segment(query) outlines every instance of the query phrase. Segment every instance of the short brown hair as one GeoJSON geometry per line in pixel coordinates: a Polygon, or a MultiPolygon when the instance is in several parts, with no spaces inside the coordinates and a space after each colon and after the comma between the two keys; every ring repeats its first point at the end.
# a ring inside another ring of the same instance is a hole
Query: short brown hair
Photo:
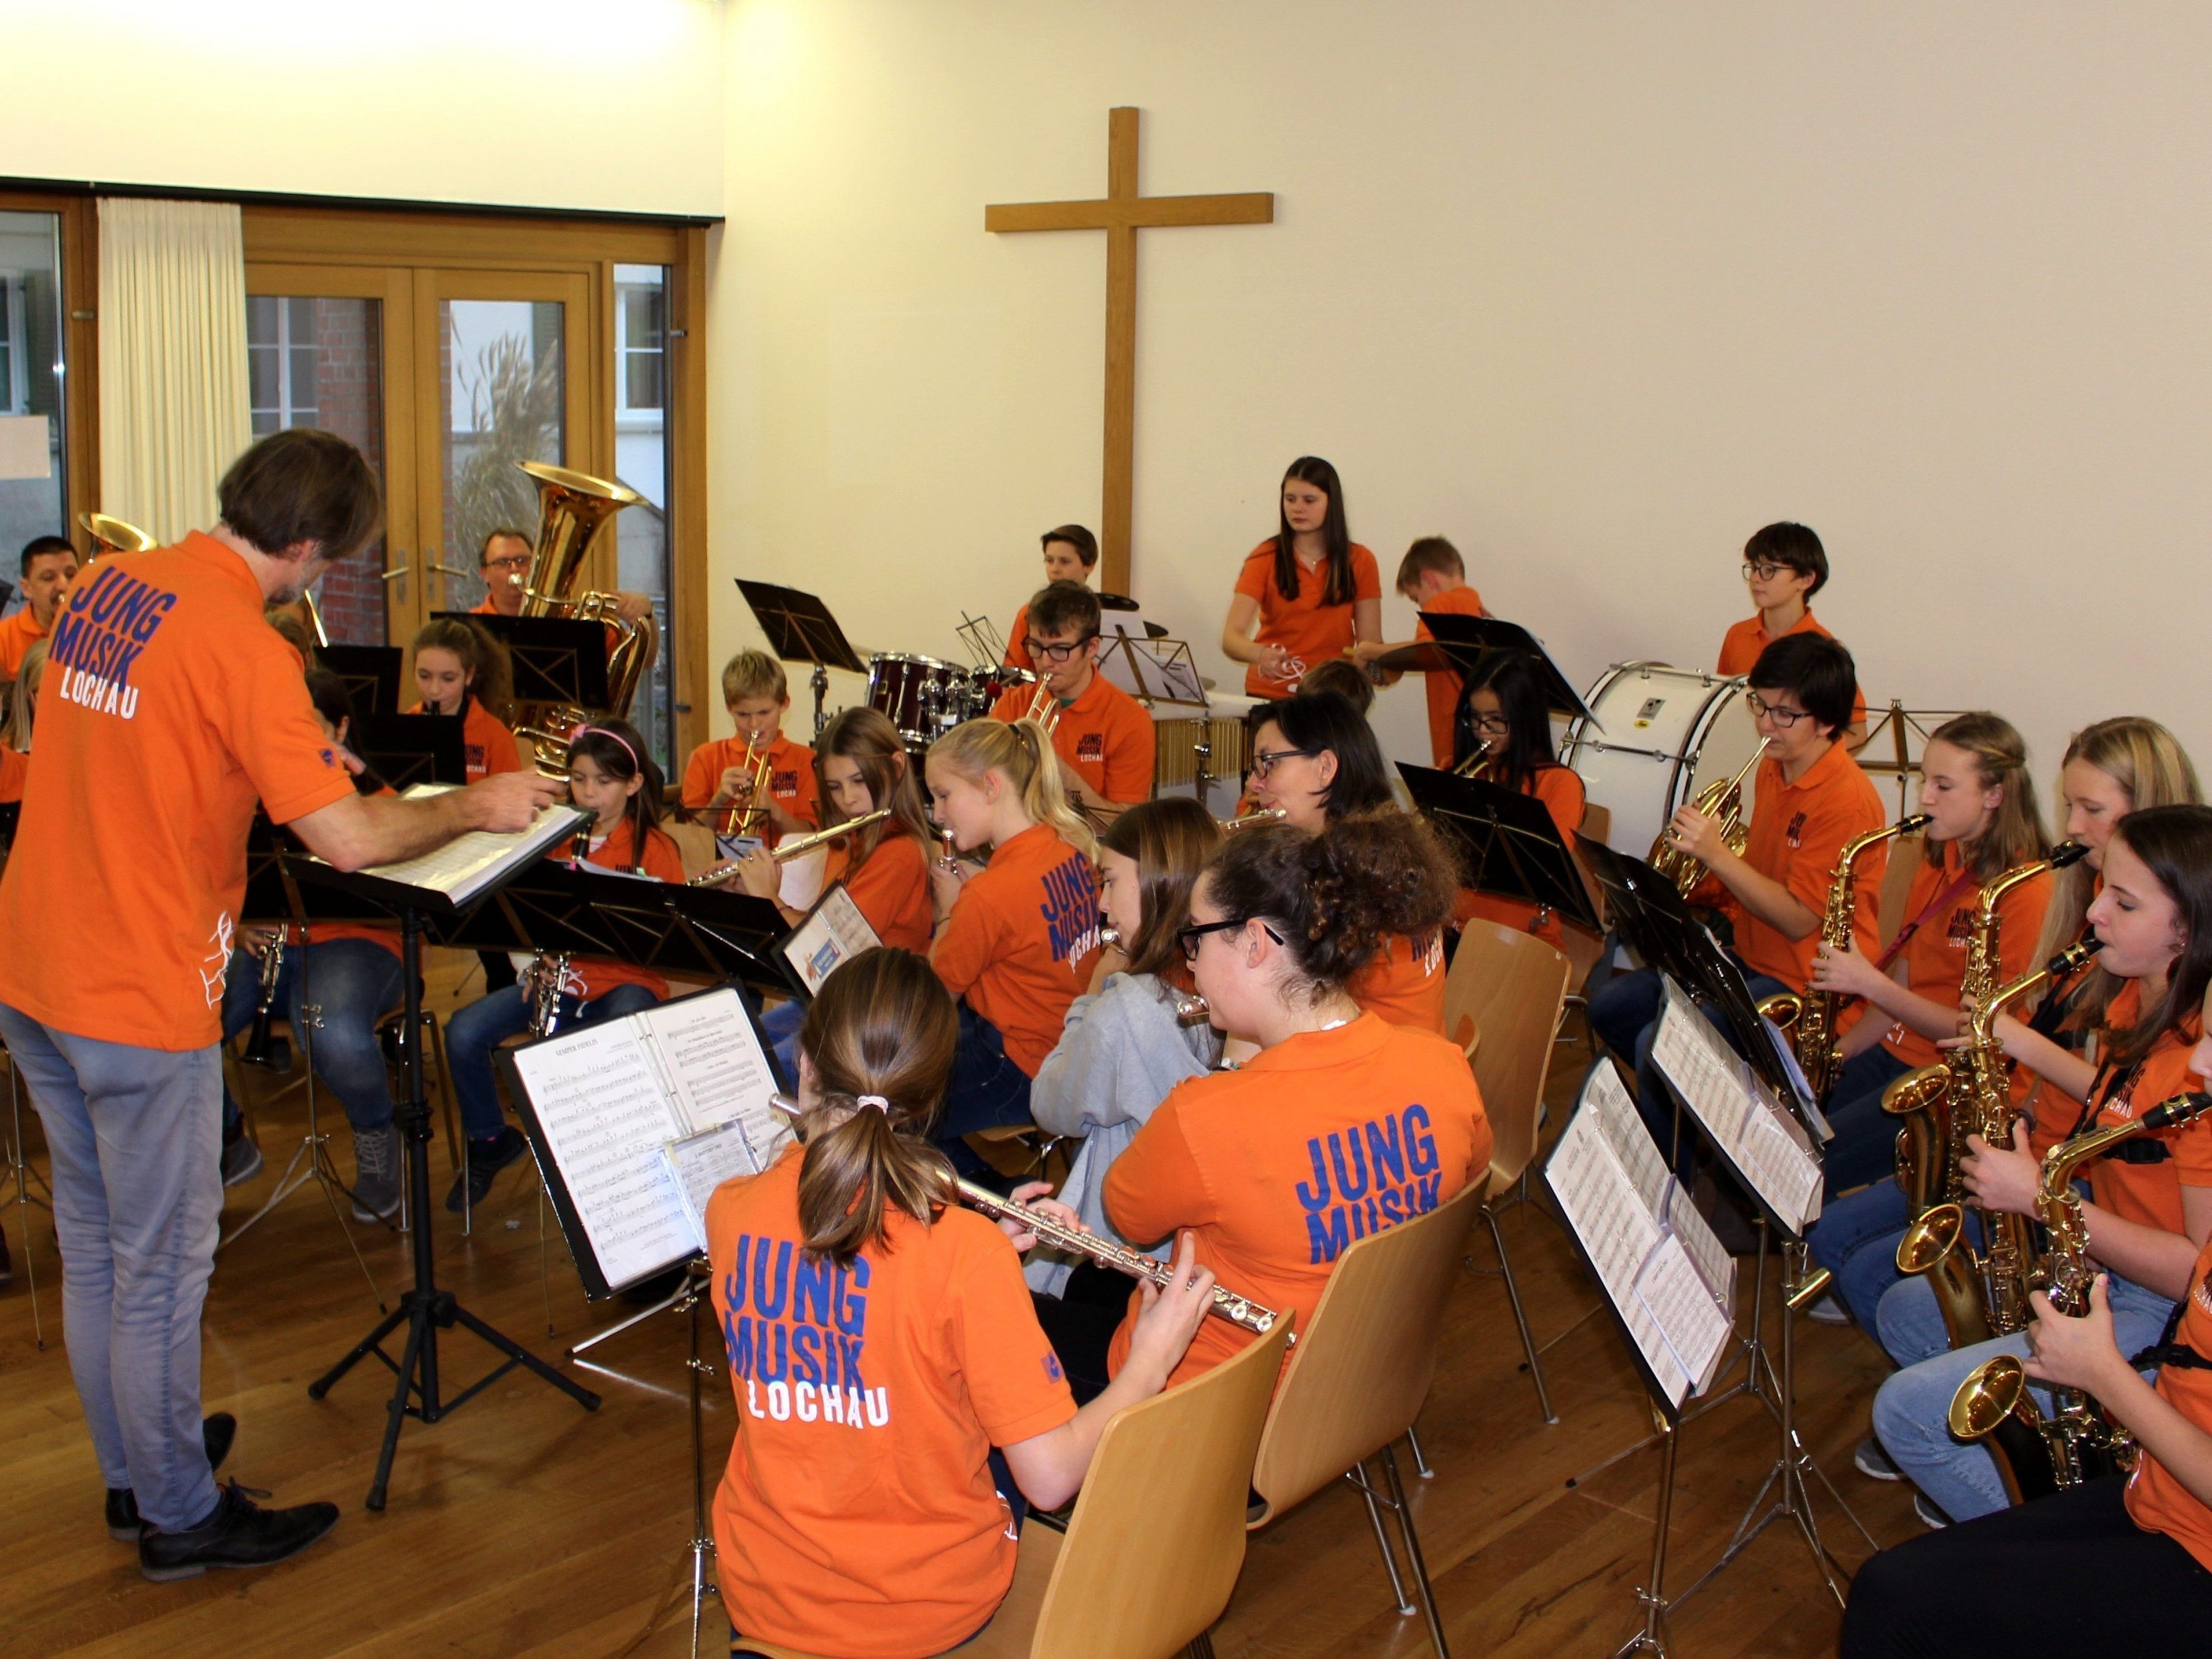
{"type": "Polygon", "coordinates": [[[1346,698],[1362,716],[1370,713],[1375,700],[1375,688],[1364,672],[1352,662],[1340,658],[1326,660],[1308,671],[1300,683],[1301,693],[1334,692],[1346,698]]]}
{"type": "Polygon", "coordinates": [[[1097,539],[1091,531],[1079,524],[1066,524],[1044,532],[1040,538],[1041,550],[1055,541],[1066,543],[1076,550],[1079,560],[1086,572],[1096,566],[1099,555],[1097,539]]]}
{"type": "Polygon", "coordinates": [[[1073,632],[1080,638],[1094,637],[1102,630],[1102,609],[1097,594],[1083,584],[1061,579],[1049,584],[1032,595],[1027,608],[1027,627],[1031,635],[1073,632]]]}
{"type": "Polygon", "coordinates": [[[1778,521],[1758,530],[1745,544],[1743,556],[1745,562],[1774,564],[1813,579],[1805,596],[1808,599],[1824,586],[1830,573],[1826,550],[1817,534],[1807,526],[1790,521],[1778,521]]]}
{"type": "Polygon", "coordinates": [[[1395,576],[1395,591],[1406,593],[1423,574],[1433,572],[1464,580],[1465,569],[1463,558],[1450,541],[1438,534],[1419,538],[1413,542],[1402,559],[1395,576]]]}
{"type": "Polygon", "coordinates": [[[222,523],[265,556],[276,556],[297,543],[309,542],[325,559],[342,560],[357,554],[376,536],[382,524],[383,508],[377,476],[356,446],[335,434],[312,428],[295,428],[276,432],[252,444],[228,469],[218,487],[218,503],[222,523]]]}
{"type": "Polygon", "coordinates": [[[499,539],[515,539],[520,541],[527,547],[534,547],[533,538],[530,533],[510,525],[501,525],[488,530],[480,546],[478,558],[480,567],[488,562],[491,544],[499,539]]]}
{"type": "Polygon", "coordinates": [[[778,659],[764,652],[748,650],[735,654],[722,670],[721,683],[726,706],[747,698],[767,697],[781,702],[788,702],[787,682],[778,659]]]}

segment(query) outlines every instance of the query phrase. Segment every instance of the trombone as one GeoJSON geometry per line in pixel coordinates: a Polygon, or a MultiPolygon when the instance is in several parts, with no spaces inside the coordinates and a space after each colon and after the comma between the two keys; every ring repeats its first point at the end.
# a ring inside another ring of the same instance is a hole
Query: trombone
{"type": "MultiPolygon", "coordinates": [[[[892,817],[891,807],[878,808],[858,817],[812,832],[787,838],[769,851],[770,858],[780,864],[892,817]]],[[[688,879],[686,886],[701,887],[718,884],[737,876],[742,866],[735,862],[688,879]]]]}

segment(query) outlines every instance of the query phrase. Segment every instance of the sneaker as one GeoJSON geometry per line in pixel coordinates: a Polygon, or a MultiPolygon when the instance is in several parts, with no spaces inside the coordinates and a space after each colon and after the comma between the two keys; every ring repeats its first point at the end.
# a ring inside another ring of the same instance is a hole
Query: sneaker
{"type": "Polygon", "coordinates": [[[251,1179],[261,1172],[264,1167],[263,1153],[252,1138],[242,1135],[223,1146],[221,1157],[222,1184],[226,1188],[234,1187],[251,1179]]]}
{"type": "MultiPolygon", "coordinates": [[[[136,1542],[141,1534],[142,1525],[132,1488],[106,1489],[104,1516],[111,1537],[118,1541],[136,1542]]],[[[228,1413],[216,1413],[203,1419],[203,1444],[211,1471],[220,1468],[231,1450],[236,1431],[236,1419],[228,1413]]]]}
{"type": "Polygon", "coordinates": [[[1887,1454],[1875,1437],[1869,1435],[1861,1441],[1853,1455],[1853,1467],[1866,1478],[1886,1482],[1895,1482],[1903,1479],[1902,1473],[1887,1454]]]}
{"type": "Polygon", "coordinates": [[[352,1191],[354,1220],[367,1224],[384,1222],[397,1213],[401,1203],[401,1164],[396,1128],[388,1123],[379,1129],[353,1131],[356,1176],[352,1191]]]}
{"type": "Polygon", "coordinates": [[[1833,1294],[1825,1294],[1805,1310],[1805,1317],[1815,1323],[1828,1326],[1840,1327],[1850,1323],[1850,1316],[1833,1294]]]}
{"type": "Polygon", "coordinates": [[[1932,1529],[1946,1528],[1951,1523],[1948,1517],[1923,1495],[1916,1494],[1914,1504],[1915,1513],[1925,1526],[1932,1529]]]}
{"type": "Polygon", "coordinates": [[[525,1139],[514,1127],[503,1125],[496,1139],[467,1141],[465,1172],[457,1177],[444,1206],[449,1212],[462,1213],[465,1203],[470,1209],[484,1201],[498,1173],[519,1160],[528,1148],[525,1139]]]}
{"type": "Polygon", "coordinates": [[[200,1575],[210,1567],[242,1569],[272,1565],[295,1555],[327,1534],[339,1516],[337,1505],[315,1502],[276,1510],[258,1508],[246,1490],[234,1480],[223,1486],[216,1509],[198,1526],[175,1533],[144,1528],[137,1537],[142,1573],[150,1582],[166,1583],[200,1575]]]}

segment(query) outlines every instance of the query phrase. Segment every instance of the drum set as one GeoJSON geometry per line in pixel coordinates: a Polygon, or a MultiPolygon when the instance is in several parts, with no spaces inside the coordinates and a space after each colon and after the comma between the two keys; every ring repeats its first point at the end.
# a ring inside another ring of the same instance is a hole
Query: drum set
{"type": "Polygon", "coordinates": [[[909,749],[919,753],[959,723],[985,716],[1009,690],[1036,685],[1038,675],[1001,664],[971,668],[922,655],[879,653],[871,658],[866,688],[866,705],[887,716],[909,749]]]}

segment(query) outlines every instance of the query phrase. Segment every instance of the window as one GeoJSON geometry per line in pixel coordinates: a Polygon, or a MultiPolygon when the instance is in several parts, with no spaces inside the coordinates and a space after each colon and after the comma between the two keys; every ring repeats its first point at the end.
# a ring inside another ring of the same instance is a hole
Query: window
{"type": "Polygon", "coordinates": [[[27,411],[27,341],[25,337],[25,282],[21,271],[0,271],[0,413],[15,416],[27,411]]]}
{"type": "Polygon", "coordinates": [[[247,335],[252,430],[257,437],[294,427],[321,425],[316,301],[302,297],[251,296],[247,301],[247,335]]]}
{"type": "Polygon", "coordinates": [[[59,212],[0,210],[0,590],[13,590],[16,550],[34,536],[69,532],[70,526],[68,420],[64,368],[65,315],[62,302],[62,216],[59,212]]]}
{"type": "Polygon", "coordinates": [[[663,267],[628,265],[616,266],[617,386],[618,425],[634,428],[643,426],[659,427],[665,400],[665,388],[666,281],[663,267]]]}

